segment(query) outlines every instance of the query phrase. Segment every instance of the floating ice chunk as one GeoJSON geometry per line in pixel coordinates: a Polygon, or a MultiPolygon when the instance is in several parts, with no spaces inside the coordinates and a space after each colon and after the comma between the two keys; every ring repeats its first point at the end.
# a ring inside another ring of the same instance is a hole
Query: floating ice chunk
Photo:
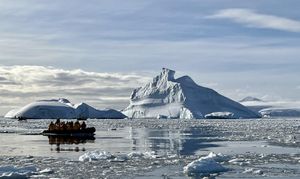
{"type": "Polygon", "coordinates": [[[47,168],[38,172],[41,174],[50,174],[55,172],[51,169],[51,168],[47,168]]]}
{"type": "Polygon", "coordinates": [[[0,167],[0,178],[26,178],[28,177],[36,172],[37,172],[37,168],[33,166],[24,167],[18,168],[14,166],[3,166],[5,167],[0,167]]]}
{"type": "Polygon", "coordinates": [[[206,156],[201,158],[210,159],[208,158],[215,160],[217,162],[221,162],[228,161],[229,159],[229,157],[221,153],[215,154],[217,153],[211,152],[206,156]]]}
{"type": "Polygon", "coordinates": [[[246,165],[250,164],[251,162],[250,161],[246,159],[247,160],[240,158],[236,158],[228,161],[230,164],[243,166],[246,165]]]}
{"type": "Polygon", "coordinates": [[[90,162],[96,160],[104,160],[109,159],[113,157],[109,152],[103,151],[90,151],[92,152],[88,152],[84,154],[79,157],[79,161],[86,162],[86,161],[90,162]]]}
{"type": "Polygon", "coordinates": [[[128,158],[132,159],[133,158],[141,158],[145,155],[143,153],[138,151],[133,151],[135,152],[131,152],[127,154],[128,158]]]}
{"type": "Polygon", "coordinates": [[[183,172],[189,175],[206,174],[216,173],[223,172],[227,171],[229,169],[227,169],[213,159],[214,157],[211,153],[210,155],[203,157],[190,163],[182,169],[185,171],[183,172]]]}
{"type": "Polygon", "coordinates": [[[257,170],[253,171],[253,175],[254,174],[262,175],[263,173],[264,172],[260,170],[257,170]]]}
{"type": "Polygon", "coordinates": [[[250,173],[254,174],[261,175],[263,174],[262,170],[256,170],[253,168],[247,168],[242,172],[245,173],[250,173]]]}
{"type": "Polygon", "coordinates": [[[88,161],[89,162],[96,160],[108,160],[108,158],[110,162],[123,162],[130,159],[134,159],[145,158],[145,159],[158,158],[159,156],[155,154],[155,152],[154,151],[140,152],[139,151],[131,152],[127,154],[110,154],[109,152],[103,151],[90,151],[92,152],[87,152],[82,155],[79,157],[79,161],[84,162],[88,161]]]}
{"type": "Polygon", "coordinates": [[[146,151],[148,152],[144,152],[143,155],[144,158],[157,158],[158,157],[155,153],[154,151],[146,151]]]}
{"type": "Polygon", "coordinates": [[[205,117],[207,119],[233,119],[234,117],[234,113],[228,112],[212,112],[214,113],[206,114],[205,117]]]}
{"type": "Polygon", "coordinates": [[[158,157],[155,153],[154,151],[148,151],[144,152],[134,151],[135,152],[131,152],[127,154],[128,158],[132,159],[133,158],[156,158],[158,157]]]}

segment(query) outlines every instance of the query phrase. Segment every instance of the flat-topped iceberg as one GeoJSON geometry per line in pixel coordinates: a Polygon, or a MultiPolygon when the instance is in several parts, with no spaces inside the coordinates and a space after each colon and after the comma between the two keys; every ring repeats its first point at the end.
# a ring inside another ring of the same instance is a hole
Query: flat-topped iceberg
{"type": "Polygon", "coordinates": [[[247,97],[248,100],[243,100],[247,98],[244,98],[241,103],[246,106],[250,109],[261,114],[264,117],[300,117],[300,103],[297,101],[264,101],[254,97],[247,97]]]}
{"type": "Polygon", "coordinates": [[[14,109],[8,112],[5,116],[7,118],[31,119],[55,119],[59,118],[66,119],[85,119],[89,118],[108,119],[122,119],[126,117],[125,115],[118,111],[113,109],[107,109],[99,110],[92,107],[85,103],[73,104],[67,99],[59,98],[61,99],[41,100],[37,101],[29,104],[19,109],[14,109]]]}
{"type": "Polygon", "coordinates": [[[293,108],[277,107],[273,107],[269,108],[266,108],[259,111],[263,117],[300,117],[300,108],[293,108]]]}
{"type": "Polygon", "coordinates": [[[195,119],[204,118],[208,114],[216,112],[228,112],[233,114],[230,118],[260,118],[259,114],[250,110],[241,104],[221,95],[214,90],[197,85],[189,76],[185,76],[175,79],[175,71],[163,68],[162,72],[149,83],[142,87],[133,90],[130,100],[130,104],[127,108],[123,110],[123,113],[130,118],[159,118],[168,118],[195,119]]]}

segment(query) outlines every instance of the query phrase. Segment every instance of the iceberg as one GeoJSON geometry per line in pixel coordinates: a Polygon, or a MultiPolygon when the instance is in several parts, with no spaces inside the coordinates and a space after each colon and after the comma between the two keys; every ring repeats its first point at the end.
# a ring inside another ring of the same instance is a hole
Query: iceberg
{"type": "Polygon", "coordinates": [[[66,119],[86,119],[90,118],[105,119],[122,119],[127,117],[120,112],[116,110],[112,109],[107,109],[99,110],[92,107],[85,103],[73,104],[68,100],[63,98],[58,98],[60,99],[42,100],[36,101],[29,104],[19,109],[14,109],[8,112],[5,116],[7,118],[31,119],[55,119],[59,118],[66,119]]]}
{"type": "Polygon", "coordinates": [[[300,108],[291,108],[277,107],[273,107],[271,108],[266,108],[259,111],[260,114],[264,117],[300,117],[300,108]]]}
{"type": "Polygon", "coordinates": [[[127,116],[130,118],[158,118],[158,116],[167,116],[167,118],[194,119],[200,119],[205,118],[205,115],[217,112],[229,112],[233,114],[231,118],[259,118],[260,116],[258,113],[254,112],[241,104],[221,95],[215,91],[211,89],[197,85],[189,76],[185,76],[175,79],[175,71],[169,69],[163,68],[161,73],[158,76],[154,77],[152,81],[144,86],[133,90],[130,99],[130,105],[122,111],[127,116]]]}

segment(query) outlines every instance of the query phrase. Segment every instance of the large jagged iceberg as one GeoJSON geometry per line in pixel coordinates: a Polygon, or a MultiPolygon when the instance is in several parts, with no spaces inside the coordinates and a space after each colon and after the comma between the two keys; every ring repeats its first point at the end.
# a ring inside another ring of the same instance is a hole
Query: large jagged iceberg
{"type": "Polygon", "coordinates": [[[85,103],[73,104],[68,100],[63,98],[59,99],[45,100],[40,100],[29,104],[19,109],[14,109],[8,112],[5,116],[7,118],[31,119],[55,119],[59,118],[66,119],[85,119],[89,118],[108,119],[122,119],[127,117],[120,112],[116,110],[112,109],[107,109],[99,110],[92,107],[85,103]]]}
{"type": "Polygon", "coordinates": [[[131,118],[157,118],[157,116],[166,116],[169,118],[182,118],[180,119],[202,118],[206,115],[216,112],[228,112],[232,113],[232,118],[259,118],[260,115],[250,110],[241,104],[219,94],[214,90],[197,85],[190,77],[186,76],[174,79],[175,71],[163,68],[162,72],[149,83],[142,87],[133,90],[130,100],[130,104],[127,108],[123,110],[124,114],[131,118]]]}

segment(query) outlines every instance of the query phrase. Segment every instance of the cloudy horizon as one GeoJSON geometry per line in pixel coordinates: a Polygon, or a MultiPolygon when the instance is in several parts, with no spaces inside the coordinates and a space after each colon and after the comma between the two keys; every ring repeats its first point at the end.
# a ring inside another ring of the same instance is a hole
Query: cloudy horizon
{"type": "Polygon", "coordinates": [[[253,96],[270,100],[281,100],[300,101],[299,91],[300,87],[299,71],[300,61],[300,15],[298,9],[300,2],[295,0],[288,0],[284,2],[277,2],[270,0],[243,2],[236,0],[197,1],[191,0],[186,1],[172,0],[130,0],[125,3],[119,0],[103,1],[91,1],[87,3],[81,0],[54,1],[44,1],[32,0],[24,1],[18,0],[14,1],[4,0],[0,2],[0,17],[1,21],[0,32],[0,115],[4,115],[9,109],[22,106],[34,100],[63,97],[69,98],[73,102],[86,102],[98,108],[109,107],[120,109],[126,107],[132,89],[141,86],[149,81],[154,76],[159,73],[163,66],[177,71],[177,77],[184,75],[189,75],[200,85],[212,88],[224,95],[237,100],[247,96],[253,96]]]}

